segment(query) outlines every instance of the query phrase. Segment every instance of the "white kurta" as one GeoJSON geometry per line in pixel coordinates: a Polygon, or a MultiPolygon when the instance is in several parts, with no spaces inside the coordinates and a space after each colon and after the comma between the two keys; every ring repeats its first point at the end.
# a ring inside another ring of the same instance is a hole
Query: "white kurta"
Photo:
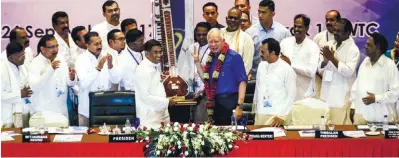
{"type": "Polygon", "coordinates": [[[68,86],[74,86],[77,81],[76,75],[74,81],[70,81],[68,67],[62,56],[57,56],[55,60],[60,60],[60,67],[54,70],[51,65],[51,61],[43,56],[42,54],[39,54],[31,63],[28,70],[29,74],[29,82],[31,86],[33,93],[31,97],[32,103],[32,114],[40,112],[49,111],[62,114],[68,117],[67,102],[68,90],[68,86]]]}
{"type": "Polygon", "coordinates": [[[155,68],[158,66],[147,59],[144,59],[136,69],[135,74],[136,79],[135,80],[136,94],[135,92],[136,105],[137,117],[140,118],[141,125],[151,128],[159,128],[161,122],[169,123],[170,121],[168,110],[169,99],[166,96],[166,94],[161,77],[160,71],[155,68]]]}
{"type": "Polygon", "coordinates": [[[65,58],[70,59],[67,61],[68,67],[75,68],[75,65],[77,57],[81,54],[87,50],[85,49],[83,49],[79,47],[76,47],[75,49],[71,51],[71,53],[65,55],[65,58]]]}
{"type": "Polygon", "coordinates": [[[139,52],[135,52],[128,47],[126,49],[122,51],[118,58],[118,66],[121,70],[122,74],[122,79],[120,83],[120,86],[124,88],[125,90],[130,91],[135,91],[134,80],[135,80],[134,73],[137,67],[141,62],[144,58],[144,54],[139,52]]]}
{"type": "Polygon", "coordinates": [[[293,102],[295,98],[296,88],[296,76],[297,76],[291,66],[281,59],[279,59],[275,62],[270,64],[266,61],[262,61],[259,65],[258,70],[254,98],[254,102],[256,105],[256,113],[261,114],[273,115],[282,118],[288,114],[292,107],[293,102]],[[271,103],[271,107],[264,106],[264,102],[268,99],[271,103]]]}
{"type": "Polygon", "coordinates": [[[229,32],[225,29],[227,28],[222,28],[223,36],[225,40],[226,43],[228,43],[230,49],[234,50],[235,51],[239,54],[240,54],[243,59],[244,64],[246,72],[248,75],[252,68],[255,49],[254,41],[253,41],[251,36],[247,33],[239,29],[237,31],[229,32]]]}
{"type": "Polygon", "coordinates": [[[297,89],[295,101],[315,96],[315,75],[317,70],[319,59],[319,49],[316,43],[309,39],[310,38],[305,38],[301,44],[297,44],[295,37],[289,37],[282,40],[280,44],[281,48],[281,52],[290,59],[292,68],[293,68],[297,75],[296,81],[297,89]]]}
{"type": "MultiPolygon", "coordinates": [[[[197,87],[195,87],[195,92],[198,92],[204,90],[204,84],[199,76],[197,69],[195,65],[193,56],[194,54],[194,49],[196,48],[198,52],[200,62],[202,66],[205,66],[206,64],[209,52],[210,52],[209,45],[207,44],[203,46],[200,46],[198,42],[194,43],[194,44],[190,45],[187,51],[182,53],[183,54],[179,54],[178,66],[179,74],[185,81],[189,82],[190,80],[197,83],[197,87]]],[[[192,86],[188,88],[192,91],[192,86]]]]}
{"type": "MultiPolygon", "coordinates": [[[[360,66],[357,79],[356,80],[352,87],[351,96],[355,110],[356,114],[362,115],[365,120],[373,122],[383,122],[384,118],[384,115],[392,116],[393,118],[397,118],[397,113],[395,105],[399,97],[399,72],[397,68],[393,62],[388,58],[382,54],[378,61],[372,66],[369,57],[365,58],[360,66]],[[376,102],[369,105],[365,105],[361,99],[368,96],[367,92],[375,94],[375,98],[376,102]]],[[[393,119],[388,121],[394,121],[393,119]]]]}
{"type": "Polygon", "coordinates": [[[21,66],[17,67],[6,59],[1,59],[1,116],[1,120],[3,124],[8,124],[13,123],[13,113],[20,112],[22,113],[24,106],[27,106],[21,97],[21,90],[28,82],[28,73],[25,67],[21,66]]]}
{"type": "MultiPolygon", "coordinates": [[[[319,68],[319,72],[323,77],[321,88],[320,99],[328,104],[333,107],[344,107],[348,102],[350,89],[356,77],[356,68],[359,62],[360,58],[360,52],[358,48],[353,39],[350,36],[347,40],[343,41],[340,47],[336,49],[336,41],[331,41],[326,44],[335,51],[335,57],[339,60],[338,69],[330,60],[324,68],[319,68]]],[[[324,60],[321,56],[320,62],[324,60]]]]}
{"type": "Polygon", "coordinates": [[[110,24],[106,21],[104,21],[98,24],[94,25],[91,31],[93,32],[97,32],[102,40],[102,46],[103,50],[105,50],[110,49],[110,48],[107,41],[107,35],[109,32],[110,31],[114,29],[120,29],[120,23],[116,26],[114,26],[110,24]]]}
{"type": "Polygon", "coordinates": [[[98,59],[91,53],[87,50],[77,58],[76,63],[76,72],[79,79],[79,96],[78,94],[79,102],[79,106],[78,110],[79,114],[83,115],[89,119],[89,93],[92,92],[103,91],[107,91],[111,89],[112,84],[118,84],[121,79],[121,74],[114,63],[112,64],[114,65],[112,69],[108,69],[107,60],[105,63],[100,73],[96,68],[101,57],[107,55],[103,51],[98,58],[98,59]]]}
{"type": "MultiPolygon", "coordinates": [[[[34,54],[33,50],[29,47],[27,47],[26,49],[25,47],[24,53],[25,51],[25,56],[24,65],[26,69],[27,69],[30,63],[33,59],[34,58],[34,54]]],[[[4,50],[1,55],[1,59],[6,59],[7,61],[7,55],[6,50],[4,50]]]]}
{"type": "Polygon", "coordinates": [[[62,56],[64,60],[68,63],[70,63],[72,59],[70,58],[72,57],[71,53],[72,53],[76,50],[77,46],[74,42],[70,34],[68,34],[68,38],[69,46],[68,45],[56,31],[54,34],[55,39],[56,39],[59,46],[58,49],[58,55],[56,56],[60,55],[62,56]]]}
{"type": "Polygon", "coordinates": [[[325,30],[325,31],[320,32],[314,36],[313,41],[320,47],[322,47],[326,45],[328,41],[333,41],[334,39],[334,34],[333,34],[329,32],[327,31],[329,30],[325,30]]]}

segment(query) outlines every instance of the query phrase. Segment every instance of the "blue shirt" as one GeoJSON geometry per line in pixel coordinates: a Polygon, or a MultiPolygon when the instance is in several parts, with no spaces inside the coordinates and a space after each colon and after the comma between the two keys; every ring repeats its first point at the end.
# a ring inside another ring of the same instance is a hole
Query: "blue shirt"
{"type": "Polygon", "coordinates": [[[260,53],[261,55],[260,49],[262,41],[268,38],[273,38],[279,42],[280,43],[284,38],[291,37],[291,34],[289,30],[283,25],[275,21],[273,21],[273,23],[270,29],[265,29],[259,22],[255,24],[246,30],[245,32],[249,34],[252,38],[254,42],[255,46],[254,58],[252,59],[254,60],[253,65],[251,72],[252,76],[256,76],[257,69],[259,64],[261,60],[260,53]]]}
{"type": "MultiPolygon", "coordinates": [[[[238,92],[239,84],[243,81],[247,82],[247,77],[245,69],[243,59],[238,53],[231,49],[229,49],[225,57],[225,59],[219,73],[219,78],[217,84],[216,91],[216,95],[219,94],[236,93],[238,92]]],[[[219,55],[218,53],[216,56],[212,58],[212,62],[209,75],[210,78],[209,83],[210,81],[210,88],[212,85],[212,75],[216,67],[216,63],[218,59],[217,59],[219,55]]]]}

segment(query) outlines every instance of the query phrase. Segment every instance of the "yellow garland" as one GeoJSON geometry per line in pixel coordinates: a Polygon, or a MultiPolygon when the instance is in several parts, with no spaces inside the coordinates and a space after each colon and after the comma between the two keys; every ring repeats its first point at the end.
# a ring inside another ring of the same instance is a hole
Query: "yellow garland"
{"type": "Polygon", "coordinates": [[[209,79],[209,73],[204,73],[204,79],[209,79]]]}
{"type": "Polygon", "coordinates": [[[221,54],[220,54],[218,58],[220,61],[224,61],[225,55],[221,54]]]}
{"type": "Polygon", "coordinates": [[[218,78],[219,74],[219,72],[215,71],[214,70],[212,77],[213,78],[218,78]]]}

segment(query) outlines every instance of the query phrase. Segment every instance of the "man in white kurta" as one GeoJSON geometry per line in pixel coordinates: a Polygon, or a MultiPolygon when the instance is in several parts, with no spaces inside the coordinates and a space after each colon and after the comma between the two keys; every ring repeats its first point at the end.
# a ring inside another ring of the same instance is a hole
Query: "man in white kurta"
{"type": "Polygon", "coordinates": [[[386,38],[381,34],[377,33],[373,33],[368,40],[366,46],[366,53],[367,57],[365,58],[359,68],[358,76],[352,88],[351,94],[352,106],[355,110],[354,120],[354,124],[367,124],[367,122],[384,122],[384,115],[388,115],[388,122],[394,122],[398,120],[395,104],[399,97],[399,72],[394,62],[385,56],[384,54],[388,45],[386,38]]]}
{"type": "Polygon", "coordinates": [[[320,100],[324,101],[331,106],[331,110],[330,112],[331,116],[331,121],[335,124],[348,124],[350,119],[349,118],[349,93],[352,85],[356,77],[356,68],[359,62],[360,57],[360,53],[358,48],[355,42],[350,36],[352,29],[352,25],[349,20],[343,18],[337,22],[334,26],[335,30],[335,40],[327,43],[322,49],[323,58],[319,69],[319,73],[322,74],[323,79],[322,83],[321,88],[320,100]],[[351,28],[346,30],[345,26],[348,25],[346,28],[351,28]]]}
{"type": "MultiPolygon", "coordinates": [[[[102,50],[111,55],[112,55],[113,61],[116,67],[117,66],[119,65],[118,61],[120,54],[125,48],[126,43],[125,42],[125,36],[123,32],[121,30],[117,29],[114,29],[107,33],[107,38],[109,49],[102,50]]],[[[119,86],[119,82],[118,84],[112,84],[111,91],[116,91],[120,90],[119,86]]]]}
{"type": "Polygon", "coordinates": [[[296,101],[315,96],[315,82],[314,82],[319,60],[319,49],[316,43],[315,43],[310,39],[305,36],[309,28],[310,20],[305,14],[300,14],[295,17],[294,24],[294,37],[289,37],[282,40],[280,44],[281,48],[281,53],[288,57],[291,63],[292,68],[293,68],[297,75],[296,83],[297,87],[296,97],[294,101],[296,101]]]}
{"type": "Polygon", "coordinates": [[[74,51],[77,47],[72,38],[69,32],[70,31],[69,26],[69,19],[67,13],[66,13],[62,11],[57,11],[59,12],[54,13],[52,17],[52,24],[53,28],[55,31],[54,36],[59,46],[58,48],[59,56],[63,58],[69,64],[71,59],[70,59],[72,51],[74,51]]]}
{"type": "MultiPolygon", "coordinates": [[[[18,43],[24,47],[25,56],[24,65],[27,69],[32,60],[36,55],[36,54],[29,46],[30,43],[28,35],[24,28],[20,27],[17,27],[10,31],[10,42],[14,42],[18,43]]],[[[4,50],[1,55],[1,59],[7,59],[7,55],[6,50],[4,50]]]]}
{"type": "Polygon", "coordinates": [[[114,65],[113,59],[112,55],[102,52],[101,39],[97,32],[90,32],[85,35],[85,39],[87,50],[77,58],[76,63],[76,72],[78,76],[79,80],[79,106],[78,110],[79,114],[79,125],[84,126],[89,126],[89,92],[105,91],[109,91],[112,84],[116,84],[120,82],[121,78],[120,72],[118,70],[114,65]]]}
{"type": "Polygon", "coordinates": [[[160,63],[162,54],[161,43],[155,40],[151,39],[145,43],[146,58],[137,67],[135,73],[135,85],[136,91],[135,95],[137,116],[140,120],[141,125],[151,128],[158,128],[161,126],[160,122],[168,123],[170,122],[170,118],[168,110],[168,104],[174,104],[173,99],[168,99],[161,78],[161,72],[156,68],[160,63]]]}
{"type": "Polygon", "coordinates": [[[108,50],[110,48],[107,41],[107,35],[109,32],[110,31],[114,29],[120,29],[120,20],[119,22],[120,14],[120,9],[117,2],[110,0],[111,1],[106,1],[104,2],[102,10],[103,10],[103,15],[106,19],[106,20],[98,24],[94,25],[91,31],[96,32],[99,34],[102,40],[102,46],[104,50],[108,50]]]}
{"type": "Polygon", "coordinates": [[[33,106],[32,107],[32,114],[47,112],[47,111],[64,115],[66,117],[68,117],[67,102],[67,98],[68,86],[74,86],[77,81],[75,74],[69,71],[67,64],[63,58],[63,57],[58,55],[58,45],[56,39],[51,35],[45,35],[41,40],[45,41],[44,45],[39,45],[41,52],[37,57],[33,59],[30,65],[28,70],[29,74],[29,82],[31,86],[33,92],[32,99],[33,106]]]}
{"type": "Polygon", "coordinates": [[[288,120],[287,116],[291,109],[295,97],[296,89],[296,76],[295,72],[291,66],[286,62],[279,58],[280,47],[278,42],[272,38],[267,38],[262,43],[261,52],[261,56],[263,60],[259,65],[258,70],[253,104],[255,105],[252,110],[256,112],[255,121],[255,125],[266,125],[279,126],[285,124],[288,120]]]}
{"type": "Polygon", "coordinates": [[[132,30],[126,33],[126,38],[127,48],[122,51],[119,57],[118,61],[118,65],[122,72],[124,72],[122,75],[122,80],[121,78],[120,86],[122,90],[131,91],[136,91],[134,83],[135,80],[134,73],[137,67],[144,59],[143,51],[144,49],[144,37],[143,33],[139,30],[132,30]]]}
{"type": "MultiPolygon", "coordinates": [[[[336,10],[331,10],[329,11],[328,11],[325,17],[326,21],[326,28],[328,29],[321,32],[320,32],[314,36],[313,41],[321,48],[326,45],[327,42],[334,40],[334,30],[333,25],[335,25],[336,21],[341,18],[340,13],[336,10]]],[[[316,92],[316,96],[315,96],[317,99],[320,98],[321,80],[320,76],[316,76],[315,79],[315,83],[316,89],[315,87],[316,92]]]]}
{"type": "Polygon", "coordinates": [[[223,37],[230,48],[235,51],[241,55],[243,59],[246,72],[247,76],[250,72],[252,67],[254,54],[254,50],[255,48],[254,43],[250,35],[246,33],[240,29],[242,12],[238,9],[237,8],[234,8],[230,9],[226,18],[227,26],[228,24],[227,28],[223,28],[221,29],[223,33],[223,37]]]}
{"type": "Polygon", "coordinates": [[[13,42],[8,44],[6,50],[9,54],[7,58],[1,59],[1,120],[2,124],[1,127],[22,127],[21,121],[26,125],[28,118],[21,120],[21,115],[26,108],[27,114],[29,111],[29,104],[25,104],[23,98],[30,96],[31,92],[30,88],[25,86],[29,85],[28,84],[28,73],[26,69],[23,65],[24,61],[24,53],[23,48],[19,43],[13,42]]]}

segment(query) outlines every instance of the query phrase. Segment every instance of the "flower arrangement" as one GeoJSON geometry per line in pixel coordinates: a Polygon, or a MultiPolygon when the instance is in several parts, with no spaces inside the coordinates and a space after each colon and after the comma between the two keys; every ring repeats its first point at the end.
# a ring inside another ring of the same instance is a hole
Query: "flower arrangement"
{"type": "Polygon", "coordinates": [[[180,124],[176,122],[174,123],[166,123],[168,124],[161,123],[161,127],[157,131],[153,129],[148,129],[145,127],[136,129],[137,138],[139,142],[146,141],[148,142],[144,148],[144,156],[149,157],[155,156],[166,157],[195,157],[204,156],[208,157],[217,154],[224,155],[235,148],[238,148],[233,141],[238,140],[247,140],[249,135],[227,128],[218,127],[207,123],[202,125],[193,123],[185,124],[180,124]]]}

